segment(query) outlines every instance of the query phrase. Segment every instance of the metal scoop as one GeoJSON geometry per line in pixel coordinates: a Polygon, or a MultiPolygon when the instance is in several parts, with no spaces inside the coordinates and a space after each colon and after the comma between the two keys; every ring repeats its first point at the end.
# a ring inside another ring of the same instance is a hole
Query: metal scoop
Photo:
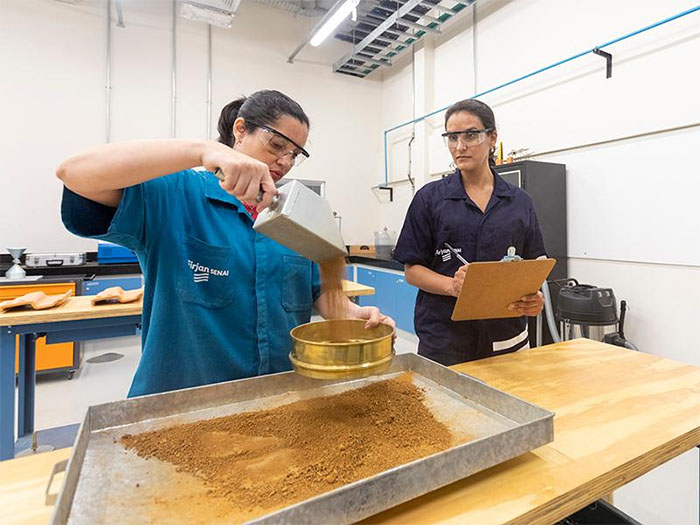
{"type": "MultiPolygon", "coordinates": [[[[332,211],[328,202],[298,181],[294,180],[281,188],[269,207],[260,212],[253,226],[255,230],[307,258],[319,263],[332,260],[347,255],[346,249],[332,211]]],[[[218,168],[214,174],[219,180],[224,180],[224,175],[218,168]]],[[[256,201],[262,201],[262,191],[259,191],[256,201]]]]}
{"type": "Polygon", "coordinates": [[[346,256],[347,251],[331,208],[328,202],[298,181],[294,180],[279,188],[278,203],[260,212],[253,226],[255,230],[307,258],[320,263],[346,256]]]}

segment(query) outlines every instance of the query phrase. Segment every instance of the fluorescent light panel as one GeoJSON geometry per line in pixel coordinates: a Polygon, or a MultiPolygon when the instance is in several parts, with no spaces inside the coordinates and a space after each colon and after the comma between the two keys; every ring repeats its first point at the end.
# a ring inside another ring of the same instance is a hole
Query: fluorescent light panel
{"type": "Polygon", "coordinates": [[[359,0],[347,0],[323,25],[310,40],[310,44],[315,47],[319,46],[345,19],[355,8],[359,4],[359,0]]]}

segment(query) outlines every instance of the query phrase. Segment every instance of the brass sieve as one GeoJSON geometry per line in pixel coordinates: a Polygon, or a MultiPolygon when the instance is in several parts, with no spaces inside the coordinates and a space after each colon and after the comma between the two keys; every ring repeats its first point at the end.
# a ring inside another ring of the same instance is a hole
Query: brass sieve
{"type": "Polygon", "coordinates": [[[367,330],[363,327],[367,321],[355,319],[338,319],[307,323],[296,327],[290,333],[293,343],[290,359],[296,371],[303,375],[319,379],[352,378],[359,378],[382,372],[388,368],[394,355],[393,342],[394,329],[390,325],[382,324],[367,330]]]}

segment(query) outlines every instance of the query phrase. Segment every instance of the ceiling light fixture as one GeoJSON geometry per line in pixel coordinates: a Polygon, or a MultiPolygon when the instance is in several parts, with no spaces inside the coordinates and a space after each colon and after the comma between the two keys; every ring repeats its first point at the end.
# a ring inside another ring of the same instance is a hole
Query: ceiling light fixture
{"type": "Polygon", "coordinates": [[[353,14],[353,19],[356,19],[356,9],[359,4],[359,0],[346,0],[325,22],[315,33],[311,38],[309,42],[312,46],[317,47],[346,19],[348,15],[353,14]]]}

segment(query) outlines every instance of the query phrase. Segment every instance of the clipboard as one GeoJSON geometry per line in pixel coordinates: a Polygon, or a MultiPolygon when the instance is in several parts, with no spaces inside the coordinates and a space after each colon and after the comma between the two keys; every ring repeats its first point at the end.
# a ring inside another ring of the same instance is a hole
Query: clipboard
{"type": "Polygon", "coordinates": [[[548,258],[544,259],[514,261],[480,262],[470,263],[467,268],[463,285],[451,317],[452,321],[521,317],[520,313],[506,309],[510,303],[517,301],[523,296],[535,293],[539,290],[556,263],[556,259],[548,258]]]}

